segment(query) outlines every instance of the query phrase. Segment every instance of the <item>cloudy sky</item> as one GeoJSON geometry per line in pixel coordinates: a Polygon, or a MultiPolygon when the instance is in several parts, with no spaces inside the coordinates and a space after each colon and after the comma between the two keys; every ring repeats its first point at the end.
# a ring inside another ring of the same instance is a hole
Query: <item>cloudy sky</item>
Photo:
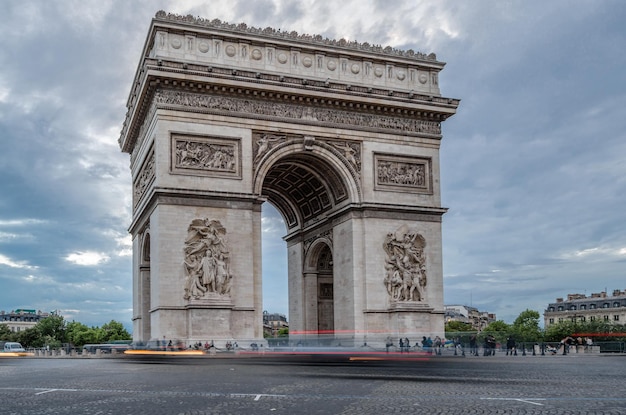
{"type": "MultiPolygon", "coordinates": [[[[624,1],[533,1],[363,0],[326,1],[249,0],[175,1],[79,0],[57,1],[4,0],[0,22],[0,309],[33,308],[44,311],[59,310],[66,319],[99,326],[115,318],[131,328],[132,302],[130,239],[127,234],[131,213],[129,156],[120,152],[117,142],[125,114],[125,104],[151,19],[158,10],[225,21],[384,45],[435,54],[447,64],[439,79],[443,95],[462,99],[458,114],[444,123],[441,152],[442,203],[449,208],[443,223],[444,284],[446,304],[470,304],[509,323],[527,307],[542,313],[547,303],[570,293],[587,293],[626,288],[626,5],[624,1]]],[[[275,210],[264,210],[264,309],[287,314],[286,263],[285,246],[281,238],[285,230],[275,210]]]]}

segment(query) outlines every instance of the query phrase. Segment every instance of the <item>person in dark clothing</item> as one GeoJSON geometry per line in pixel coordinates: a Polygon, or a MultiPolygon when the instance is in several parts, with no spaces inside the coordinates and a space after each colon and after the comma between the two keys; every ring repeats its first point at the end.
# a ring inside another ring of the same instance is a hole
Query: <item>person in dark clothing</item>
{"type": "Polygon", "coordinates": [[[507,339],[507,348],[506,355],[510,355],[508,354],[512,355],[510,356],[517,355],[516,344],[514,339],[513,336],[509,336],[507,339]]]}
{"type": "Polygon", "coordinates": [[[469,341],[470,349],[470,354],[476,356],[478,356],[478,349],[477,342],[477,338],[476,334],[472,334],[469,341]]]}

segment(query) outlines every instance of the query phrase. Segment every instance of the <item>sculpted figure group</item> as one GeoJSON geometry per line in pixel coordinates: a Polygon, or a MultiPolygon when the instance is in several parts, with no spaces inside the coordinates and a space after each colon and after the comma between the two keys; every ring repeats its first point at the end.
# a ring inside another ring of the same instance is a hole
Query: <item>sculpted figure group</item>
{"type": "Polygon", "coordinates": [[[426,268],[424,250],[426,243],[424,237],[415,231],[403,226],[395,232],[388,233],[383,245],[386,254],[384,283],[391,300],[395,302],[406,301],[421,301],[425,299],[424,291],[427,283],[426,268]]]}
{"type": "Polygon", "coordinates": [[[184,255],[184,270],[186,278],[184,298],[188,300],[206,298],[212,295],[224,296],[230,293],[232,277],[229,268],[229,252],[226,246],[225,237],[226,231],[219,221],[206,219],[194,219],[188,229],[188,236],[185,242],[184,255]]]}

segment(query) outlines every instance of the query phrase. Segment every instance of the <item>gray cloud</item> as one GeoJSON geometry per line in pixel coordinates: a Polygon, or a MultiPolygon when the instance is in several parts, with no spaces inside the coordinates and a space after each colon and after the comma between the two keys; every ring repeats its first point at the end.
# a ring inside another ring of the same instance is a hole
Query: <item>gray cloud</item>
{"type": "MultiPolygon", "coordinates": [[[[0,308],[67,309],[67,315],[87,324],[102,324],[114,318],[131,324],[131,262],[125,237],[130,218],[130,177],[128,157],[116,147],[128,93],[151,18],[158,9],[262,27],[268,27],[434,53],[447,64],[440,78],[443,95],[462,99],[458,114],[445,122],[441,153],[442,201],[451,210],[443,217],[445,296],[446,303],[470,303],[510,321],[526,308],[542,311],[547,303],[570,292],[595,292],[623,285],[626,257],[625,213],[626,179],[625,53],[626,35],[626,6],[621,2],[499,2],[412,1],[334,2],[270,0],[252,1],[109,1],[94,3],[38,1],[5,3],[0,21],[0,156],[0,308]],[[76,253],[98,253],[109,260],[85,266],[66,258],[76,253]]],[[[264,257],[265,307],[270,311],[286,312],[286,252],[278,213],[264,208],[264,257]]]]}

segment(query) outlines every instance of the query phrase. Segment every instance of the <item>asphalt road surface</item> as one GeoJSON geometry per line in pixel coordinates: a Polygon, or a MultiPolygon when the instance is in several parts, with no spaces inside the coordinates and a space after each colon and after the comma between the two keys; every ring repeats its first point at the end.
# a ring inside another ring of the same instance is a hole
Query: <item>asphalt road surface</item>
{"type": "Polygon", "coordinates": [[[390,361],[311,358],[304,356],[289,358],[152,357],[146,358],[0,358],[0,415],[55,414],[169,414],[352,414],[356,415],[425,414],[626,414],[626,356],[595,356],[575,355],[501,357],[448,357],[409,361],[390,361]]]}

